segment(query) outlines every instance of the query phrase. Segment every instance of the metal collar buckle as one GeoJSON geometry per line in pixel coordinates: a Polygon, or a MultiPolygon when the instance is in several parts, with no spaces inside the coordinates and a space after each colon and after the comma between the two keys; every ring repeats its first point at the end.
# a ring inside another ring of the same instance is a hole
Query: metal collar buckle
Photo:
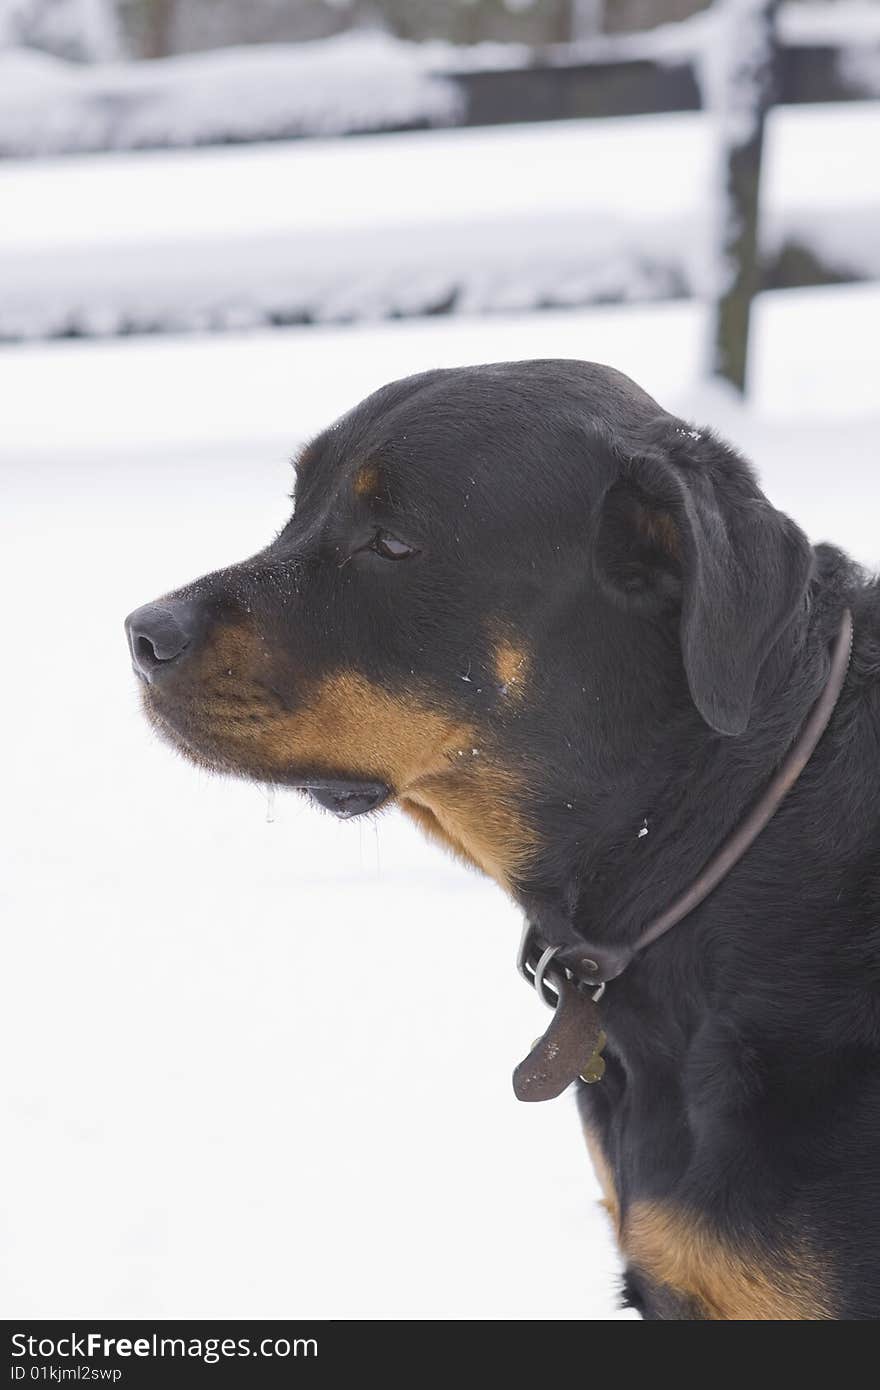
{"type": "MultiPolygon", "coordinates": [[[[517,970],[525,981],[534,987],[539,996],[548,1007],[557,1008],[560,995],[560,979],[565,979],[579,986],[580,982],[575,980],[572,972],[560,963],[553,963],[561,948],[557,946],[544,946],[533,925],[526,921],[521,938],[517,955],[517,970]]],[[[591,995],[593,1002],[598,1002],[604,993],[607,982],[602,981],[591,995]]]]}
{"type": "Polygon", "coordinates": [[[581,1075],[584,1079],[598,1079],[602,1069],[592,1076],[604,1041],[596,1004],[605,989],[603,982],[591,993],[582,989],[569,970],[556,960],[560,947],[545,947],[533,929],[527,925],[521,941],[518,957],[518,968],[524,979],[535,988],[543,1002],[553,1009],[553,1016],[544,1034],[535,1041],[529,1054],[513,1072],[513,1088],[518,1099],[526,1101],[547,1100],[559,1095],[581,1075]]]}

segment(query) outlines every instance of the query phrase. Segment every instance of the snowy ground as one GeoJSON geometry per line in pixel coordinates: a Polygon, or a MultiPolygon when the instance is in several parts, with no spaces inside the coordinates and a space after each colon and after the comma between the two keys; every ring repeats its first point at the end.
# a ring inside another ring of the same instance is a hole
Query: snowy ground
{"type": "Polygon", "coordinates": [[[759,309],[753,410],[693,394],[705,323],[695,305],[228,336],[224,339],[41,345],[0,350],[4,403],[1,567],[8,674],[3,686],[4,790],[0,837],[2,1125],[5,1195],[0,1210],[0,1304],[7,1316],[614,1317],[613,1256],[570,1098],[535,1108],[515,1103],[508,1076],[545,1017],[513,969],[519,917],[496,889],[432,849],[393,814],[374,824],[341,825],[285,794],[270,821],[259,789],[204,779],[152,740],[140,716],[121,631],[125,611],[175,584],[259,547],[285,514],[286,457],[299,441],[380,381],[434,363],[550,354],[599,358],[629,371],[668,403],[724,430],[757,457],[769,492],[817,536],[838,538],[868,562],[880,561],[876,331],[880,291],[825,291],[765,298],[759,309]]]}
{"type": "MultiPolygon", "coordinates": [[[[236,329],[274,320],[340,321],[410,315],[452,306],[465,313],[620,300],[662,299],[698,291],[706,284],[714,151],[711,121],[701,115],[676,115],[476,130],[438,131],[233,148],[90,156],[8,163],[0,169],[0,338],[181,329],[236,329]]],[[[775,110],[768,126],[762,237],[767,255],[795,240],[843,275],[880,276],[880,102],[775,110]]]]}

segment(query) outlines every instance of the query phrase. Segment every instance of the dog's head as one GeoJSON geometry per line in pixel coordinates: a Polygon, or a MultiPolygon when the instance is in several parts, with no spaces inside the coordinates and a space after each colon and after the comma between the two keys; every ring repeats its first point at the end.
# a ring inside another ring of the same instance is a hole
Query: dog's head
{"type": "Polygon", "coordinates": [[[719,735],[738,735],[747,726],[764,666],[801,605],[813,557],[804,536],[763,498],[745,464],[717,440],[668,414],[627,378],[608,368],[569,361],[544,361],[431,372],[391,384],[368,398],[311,443],[297,461],[293,517],[266,550],[136,611],[126,625],[148,715],[161,734],[202,765],[263,782],[300,787],[341,816],[356,815],[395,800],[428,831],[515,891],[566,825],[597,813],[614,780],[631,775],[671,724],[696,724],[719,735]]]}

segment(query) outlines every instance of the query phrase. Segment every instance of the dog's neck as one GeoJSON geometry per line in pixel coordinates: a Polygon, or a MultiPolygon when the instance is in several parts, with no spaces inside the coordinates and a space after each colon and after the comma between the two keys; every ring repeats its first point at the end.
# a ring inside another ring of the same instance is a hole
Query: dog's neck
{"type": "MultiPolygon", "coordinates": [[[[654,731],[652,758],[639,757],[615,782],[589,823],[564,836],[558,850],[569,871],[560,892],[530,891],[522,903],[544,940],[573,955],[583,941],[615,948],[631,947],[650,922],[693,882],[753,806],[776,768],[797,743],[809,713],[829,676],[829,643],[840,620],[840,595],[817,586],[792,638],[784,662],[769,663],[748,733],[731,740],[713,734],[684,702],[669,721],[654,731]]],[[[813,766],[808,789],[798,785],[788,795],[802,803],[805,796],[821,797],[821,780],[813,766]]],[[[833,806],[819,809],[834,816],[833,806]]]]}

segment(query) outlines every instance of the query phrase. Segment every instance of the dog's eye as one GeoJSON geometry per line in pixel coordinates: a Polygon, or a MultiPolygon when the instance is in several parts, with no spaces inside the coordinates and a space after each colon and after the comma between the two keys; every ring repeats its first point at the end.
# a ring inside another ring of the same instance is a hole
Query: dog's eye
{"type": "Polygon", "coordinates": [[[383,558],[391,560],[401,560],[409,557],[416,553],[415,548],[405,542],[385,531],[379,530],[371,543],[371,548],[383,558]]]}

